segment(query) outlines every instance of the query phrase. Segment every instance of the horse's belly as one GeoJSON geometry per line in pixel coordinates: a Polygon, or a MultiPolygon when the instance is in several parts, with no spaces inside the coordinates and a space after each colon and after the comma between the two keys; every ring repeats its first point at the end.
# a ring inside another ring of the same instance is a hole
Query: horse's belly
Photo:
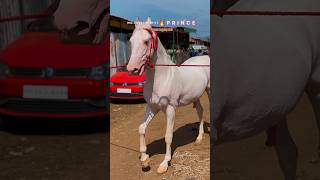
{"type": "Polygon", "coordinates": [[[271,116],[269,117],[264,117],[260,119],[256,119],[255,121],[240,121],[236,123],[234,122],[226,122],[222,123],[218,130],[219,135],[218,136],[218,143],[222,143],[230,141],[234,141],[246,138],[260,133],[263,132],[269,128],[276,124],[278,124],[281,119],[282,118],[275,118],[271,116]]]}
{"type": "Polygon", "coordinates": [[[197,83],[188,83],[188,84],[184,86],[183,91],[180,95],[178,102],[179,106],[181,106],[189,104],[198,100],[204,93],[207,87],[207,83],[198,81],[197,83]]]}
{"type": "Polygon", "coordinates": [[[188,105],[191,103],[195,102],[195,101],[199,100],[199,99],[203,93],[196,96],[192,97],[183,97],[179,99],[178,104],[179,106],[183,106],[188,105]]]}

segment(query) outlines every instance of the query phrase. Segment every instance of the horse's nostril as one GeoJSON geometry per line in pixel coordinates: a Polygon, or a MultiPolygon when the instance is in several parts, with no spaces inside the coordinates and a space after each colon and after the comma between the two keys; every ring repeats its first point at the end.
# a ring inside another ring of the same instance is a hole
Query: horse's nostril
{"type": "Polygon", "coordinates": [[[89,34],[90,28],[89,22],[88,24],[86,21],[77,21],[77,25],[69,31],[72,31],[72,33],[78,35],[78,36],[87,34],[88,32],[89,34]]]}
{"type": "Polygon", "coordinates": [[[90,26],[88,22],[84,21],[77,21],[77,27],[82,28],[89,28],[90,26]]]}

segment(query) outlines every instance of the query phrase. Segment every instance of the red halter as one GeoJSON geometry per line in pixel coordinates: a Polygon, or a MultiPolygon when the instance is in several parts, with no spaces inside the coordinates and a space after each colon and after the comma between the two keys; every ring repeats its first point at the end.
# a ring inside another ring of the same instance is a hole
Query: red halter
{"type": "Polygon", "coordinates": [[[144,30],[145,30],[149,33],[151,37],[150,42],[149,53],[146,58],[147,58],[147,60],[145,64],[149,66],[150,68],[154,68],[154,64],[151,63],[151,61],[153,54],[157,51],[158,45],[158,34],[154,31],[152,29],[144,28],[144,30]]]}

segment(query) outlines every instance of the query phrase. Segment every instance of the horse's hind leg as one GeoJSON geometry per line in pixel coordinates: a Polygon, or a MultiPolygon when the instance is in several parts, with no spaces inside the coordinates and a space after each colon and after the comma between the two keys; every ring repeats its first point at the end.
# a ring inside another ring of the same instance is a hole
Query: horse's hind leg
{"type": "Polygon", "coordinates": [[[141,123],[139,127],[140,143],[140,154],[141,152],[140,158],[140,162],[141,160],[143,170],[148,170],[150,169],[149,164],[149,155],[146,153],[147,149],[145,138],[145,134],[146,128],[155,115],[157,114],[159,110],[153,108],[149,105],[147,105],[147,106],[144,119],[142,123],[141,123]]]}
{"type": "Polygon", "coordinates": [[[206,89],[206,92],[208,96],[209,100],[210,102],[211,100],[210,93],[211,95],[210,88],[210,83],[209,83],[206,89]]]}
{"type": "MultiPolygon", "coordinates": [[[[306,91],[311,102],[313,109],[316,121],[317,121],[318,135],[318,142],[317,147],[315,153],[312,158],[311,162],[314,163],[315,163],[319,162],[320,150],[320,68],[319,70],[320,66],[319,65],[315,65],[309,81],[306,88],[306,91]]],[[[317,60],[320,61],[320,59],[317,60]]]]}
{"type": "Polygon", "coordinates": [[[280,166],[285,176],[285,180],[295,180],[296,178],[296,172],[297,158],[298,154],[297,152],[297,148],[291,136],[287,126],[287,122],[284,118],[277,126],[275,132],[276,130],[275,139],[275,147],[278,157],[280,164],[280,166]]]}
{"type": "Polygon", "coordinates": [[[194,102],[194,106],[196,109],[200,123],[199,128],[199,133],[196,139],[196,144],[200,144],[202,141],[204,132],[204,128],[203,125],[204,127],[203,112],[203,108],[201,104],[199,98],[198,100],[194,102]]]}
{"type": "Polygon", "coordinates": [[[312,105],[315,116],[315,118],[317,122],[318,134],[319,132],[318,141],[319,141],[317,147],[316,151],[311,160],[312,163],[318,163],[320,158],[320,123],[320,93],[316,92],[317,88],[315,86],[311,85],[309,86],[314,86],[307,89],[307,93],[312,105]]]}

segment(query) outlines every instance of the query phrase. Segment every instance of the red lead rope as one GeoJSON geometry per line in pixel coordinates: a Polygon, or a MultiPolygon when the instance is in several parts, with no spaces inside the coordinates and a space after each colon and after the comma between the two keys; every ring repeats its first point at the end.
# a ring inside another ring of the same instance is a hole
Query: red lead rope
{"type": "MultiPolygon", "coordinates": [[[[154,68],[155,66],[166,67],[181,67],[185,66],[190,67],[210,67],[210,65],[206,65],[194,64],[179,64],[181,65],[175,64],[147,64],[150,68],[154,68]]],[[[121,65],[117,66],[112,66],[110,67],[111,69],[116,68],[124,68],[127,66],[125,65],[121,65]]]]}
{"type": "Polygon", "coordinates": [[[320,16],[320,11],[306,12],[298,11],[294,12],[276,11],[229,11],[217,10],[211,9],[211,14],[214,15],[232,15],[237,16],[235,15],[242,16],[320,16]]]}
{"type": "Polygon", "coordinates": [[[22,16],[18,16],[4,17],[0,17],[0,23],[4,22],[15,21],[20,20],[35,19],[43,18],[48,17],[53,14],[49,13],[43,13],[41,14],[28,15],[22,16]]]}

